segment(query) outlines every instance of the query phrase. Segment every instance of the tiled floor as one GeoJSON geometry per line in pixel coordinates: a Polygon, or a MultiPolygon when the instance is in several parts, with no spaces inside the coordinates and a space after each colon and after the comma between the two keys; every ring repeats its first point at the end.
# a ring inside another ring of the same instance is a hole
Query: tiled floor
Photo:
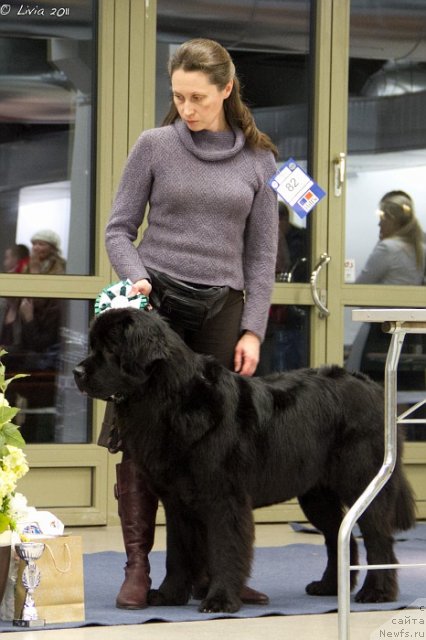
{"type": "MultiPolygon", "coordinates": [[[[89,627],[61,630],[46,630],[14,632],[10,640],[102,640],[187,640],[192,638],[196,640],[278,640],[338,640],[337,614],[272,617],[250,619],[214,620],[203,622],[177,623],[159,623],[105,627],[89,627]]],[[[83,536],[84,553],[108,550],[123,550],[120,527],[92,527],[90,528],[73,528],[72,532],[83,536]]],[[[350,617],[350,640],[367,640],[379,638],[378,628],[393,618],[392,612],[352,613],[350,617]]],[[[288,525],[256,525],[256,545],[261,546],[271,546],[306,542],[306,534],[294,533],[288,525]]],[[[157,527],[155,549],[160,550],[165,548],[165,534],[164,527],[157,527]]],[[[309,543],[322,543],[322,536],[309,536],[309,543]]]]}

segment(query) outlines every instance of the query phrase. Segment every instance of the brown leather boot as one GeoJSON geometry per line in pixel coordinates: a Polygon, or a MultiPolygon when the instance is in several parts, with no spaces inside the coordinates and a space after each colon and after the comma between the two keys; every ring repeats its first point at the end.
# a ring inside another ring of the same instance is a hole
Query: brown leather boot
{"type": "Polygon", "coordinates": [[[245,585],[242,589],[240,596],[241,600],[244,604],[255,605],[265,605],[269,604],[269,597],[265,594],[245,585]]]}
{"type": "Polygon", "coordinates": [[[118,512],[120,519],[127,559],[125,570],[125,578],[116,600],[116,607],[127,609],[140,609],[147,606],[147,593],[151,586],[151,580],[149,576],[150,567],[148,555],[152,548],[154,539],[156,513],[158,505],[158,499],[147,487],[144,479],[137,467],[131,460],[126,459],[116,466],[117,480],[115,487],[115,492],[118,503],[118,512]]]}

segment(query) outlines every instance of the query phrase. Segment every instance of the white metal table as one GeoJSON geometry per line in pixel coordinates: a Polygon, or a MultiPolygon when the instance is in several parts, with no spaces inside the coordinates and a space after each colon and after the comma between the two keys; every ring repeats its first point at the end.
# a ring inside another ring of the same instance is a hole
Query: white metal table
{"type": "Polygon", "coordinates": [[[426,333],[426,309],[394,309],[378,308],[376,309],[357,309],[352,311],[352,319],[361,322],[380,322],[384,332],[392,334],[385,365],[384,388],[384,458],[382,466],[377,474],[347,513],[343,520],[339,531],[338,546],[338,634],[339,640],[349,640],[350,636],[349,618],[350,614],[350,570],[364,568],[371,570],[425,565],[376,565],[370,566],[350,565],[350,535],[355,524],[392,475],[395,466],[397,453],[397,425],[409,422],[426,423],[426,419],[406,419],[426,402],[426,396],[401,415],[397,416],[397,368],[406,333],[426,333]]]}

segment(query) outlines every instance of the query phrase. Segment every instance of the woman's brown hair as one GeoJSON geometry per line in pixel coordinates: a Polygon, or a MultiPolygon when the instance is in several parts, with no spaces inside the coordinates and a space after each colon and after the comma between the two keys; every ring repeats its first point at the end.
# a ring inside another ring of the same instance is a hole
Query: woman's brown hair
{"type": "MultiPolygon", "coordinates": [[[[198,71],[204,73],[208,76],[210,83],[216,85],[220,90],[224,89],[228,82],[233,81],[233,87],[230,95],[224,102],[224,108],[225,116],[229,125],[241,128],[249,145],[253,147],[272,151],[276,158],[278,157],[278,150],[268,135],[259,130],[249,109],[242,100],[240,83],[235,71],[235,66],[229,53],[222,45],[212,40],[199,38],[188,41],[179,46],[169,59],[168,70],[170,78],[175,71],[179,69],[188,72],[198,71]]],[[[162,124],[167,125],[171,124],[179,117],[178,112],[173,102],[162,124]]]]}

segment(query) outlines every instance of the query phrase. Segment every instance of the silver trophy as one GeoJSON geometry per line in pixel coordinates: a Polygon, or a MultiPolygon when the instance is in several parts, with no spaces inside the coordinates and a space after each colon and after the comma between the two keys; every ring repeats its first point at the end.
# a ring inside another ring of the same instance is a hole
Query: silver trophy
{"type": "Polygon", "coordinates": [[[26,566],[22,574],[22,582],[26,591],[25,597],[20,618],[13,621],[14,626],[27,627],[35,627],[44,626],[45,621],[39,619],[33,597],[34,591],[40,582],[41,573],[37,566],[35,561],[39,559],[43,553],[45,548],[45,544],[40,542],[23,542],[15,545],[15,549],[19,557],[26,562],[26,566]]]}

